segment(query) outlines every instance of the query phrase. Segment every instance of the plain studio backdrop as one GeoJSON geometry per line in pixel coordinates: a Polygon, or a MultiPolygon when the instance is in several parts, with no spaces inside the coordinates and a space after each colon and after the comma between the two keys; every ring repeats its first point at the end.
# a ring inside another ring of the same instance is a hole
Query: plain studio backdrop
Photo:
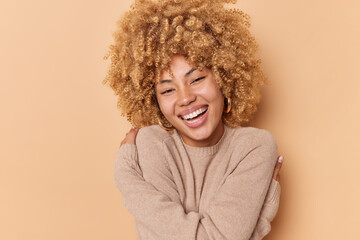
{"type": "MultiPolygon", "coordinates": [[[[111,42],[117,19],[132,4],[130,0],[87,1],[3,0],[0,4],[0,51],[1,55],[0,70],[0,240],[19,240],[30,239],[43,240],[84,239],[89,240],[108,239],[135,239],[134,219],[123,206],[120,192],[116,189],[113,178],[114,157],[120,142],[130,126],[116,107],[116,98],[110,88],[101,84],[110,62],[102,60],[111,42]]],[[[360,33],[360,1],[354,0],[335,1],[325,0],[285,1],[242,0],[236,5],[252,17],[252,31],[258,41],[265,71],[272,83],[263,90],[263,97],[259,112],[251,125],[270,130],[278,141],[279,152],[285,156],[285,161],[281,174],[282,191],[280,209],[272,225],[273,229],[265,240],[344,239],[360,239],[359,222],[360,206],[360,153],[359,149],[360,135],[360,83],[359,79],[360,33]]]]}

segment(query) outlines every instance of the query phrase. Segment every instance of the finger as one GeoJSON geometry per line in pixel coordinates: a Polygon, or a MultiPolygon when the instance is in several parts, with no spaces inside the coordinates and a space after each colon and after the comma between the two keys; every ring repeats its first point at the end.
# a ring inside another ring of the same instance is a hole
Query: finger
{"type": "Polygon", "coordinates": [[[277,177],[279,174],[279,172],[281,168],[283,161],[283,156],[279,156],[274,170],[273,177],[275,179],[279,178],[277,177]]]}
{"type": "Polygon", "coordinates": [[[133,135],[135,137],[137,134],[139,130],[139,128],[133,126],[128,133],[129,134],[133,135]]]}
{"type": "Polygon", "coordinates": [[[283,163],[284,157],[280,155],[278,158],[276,166],[276,169],[277,167],[279,172],[281,168],[283,163]]]}

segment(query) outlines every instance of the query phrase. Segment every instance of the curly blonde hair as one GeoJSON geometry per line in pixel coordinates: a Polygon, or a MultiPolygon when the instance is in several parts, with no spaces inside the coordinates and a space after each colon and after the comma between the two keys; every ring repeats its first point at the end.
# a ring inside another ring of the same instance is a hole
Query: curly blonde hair
{"type": "Polygon", "coordinates": [[[249,16],[238,9],[230,9],[225,7],[226,3],[236,3],[236,0],[144,0],[136,0],[129,11],[125,13],[118,22],[118,29],[114,34],[114,41],[105,59],[111,58],[111,64],[103,84],[109,84],[118,96],[118,106],[123,114],[132,124],[140,127],[156,124],[161,120],[165,125],[169,124],[161,112],[156,100],[155,89],[155,83],[160,79],[160,73],[164,70],[168,70],[172,55],[183,54],[189,63],[200,70],[205,67],[211,69],[224,96],[231,99],[231,112],[223,114],[223,120],[226,125],[234,127],[239,126],[249,121],[257,109],[257,104],[260,99],[259,87],[265,82],[265,78],[260,68],[260,61],[255,55],[257,44],[248,29],[250,27],[249,16]]]}

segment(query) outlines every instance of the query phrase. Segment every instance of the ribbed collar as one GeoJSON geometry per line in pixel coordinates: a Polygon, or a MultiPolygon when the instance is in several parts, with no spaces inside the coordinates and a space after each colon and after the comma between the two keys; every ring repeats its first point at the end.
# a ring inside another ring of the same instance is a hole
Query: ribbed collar
{"type": "Polygon", "coordinates": [[[185,143],[180,135],[176,129],[175,133],[177,136],[179,140],[183,145],[186,151],[190,155],[203,156],[212,155],[218,152],[219,148],[223,145],[224,140],[228,134],[229,128],[229,127],[224,124],[224,132],[222,136],[218,142],[214,145],[206,147],[196,147],[188,145],[185,143]]]}

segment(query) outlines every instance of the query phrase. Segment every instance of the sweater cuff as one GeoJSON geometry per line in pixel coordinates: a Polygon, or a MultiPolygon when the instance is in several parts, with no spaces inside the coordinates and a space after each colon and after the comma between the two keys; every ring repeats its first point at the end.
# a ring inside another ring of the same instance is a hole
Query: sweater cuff
{"type": "Polygon", "coordinates": [[[280,183],[274,179],[272,179],[269,190],[268,191],[267,196],[265,202],[267,204],[271,204],[277,206],[279,205],[280,197],[281,190],[280,183]]]}

